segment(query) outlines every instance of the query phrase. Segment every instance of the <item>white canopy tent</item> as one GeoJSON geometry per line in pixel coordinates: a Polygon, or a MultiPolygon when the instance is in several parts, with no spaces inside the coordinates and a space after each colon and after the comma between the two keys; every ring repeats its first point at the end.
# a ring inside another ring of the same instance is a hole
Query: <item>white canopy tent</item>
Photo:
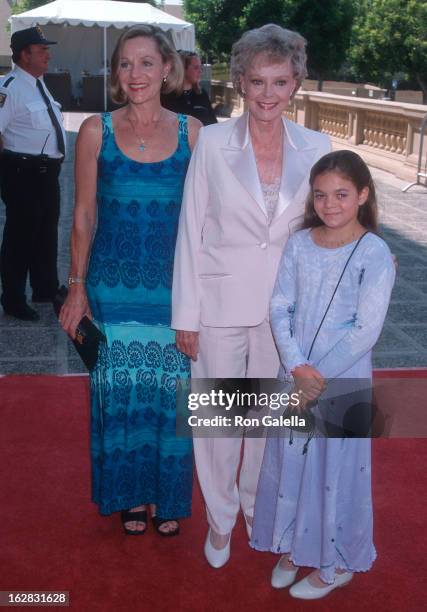
{"type": "Polygon", "coordinates": [[[53,71],[69,70],[74,94],[78,95],[82,73],[95,74],[104,74],[104,108],[107,108],[107,62],[123,29],[138,24],[150,24],[158,26],[170,36],[177,49],[195,50],[195,36],[194,25],[172,16],[148,4],[130,3],[111,0],[56,0],[38,8],[9,17],[12,32],[38,25],[42,26],[46,38],[59,42],[52,49],[52,57],[49,69],[53,71]]]}

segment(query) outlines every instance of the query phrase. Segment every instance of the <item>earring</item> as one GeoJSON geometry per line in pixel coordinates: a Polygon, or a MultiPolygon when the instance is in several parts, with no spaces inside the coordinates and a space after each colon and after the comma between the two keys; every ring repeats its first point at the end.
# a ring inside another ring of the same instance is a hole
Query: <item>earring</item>
{"type": "Polygon", "coordinates": [[[246,91],[242,89],[241,92],[242,97],[245,98],[246,96],[246,91]]]}
{"type": "Polygon", "coordinates": [[[163,79],[163,83],[166,83],[167,82],[168,74],[166,74],[163,79]]]}

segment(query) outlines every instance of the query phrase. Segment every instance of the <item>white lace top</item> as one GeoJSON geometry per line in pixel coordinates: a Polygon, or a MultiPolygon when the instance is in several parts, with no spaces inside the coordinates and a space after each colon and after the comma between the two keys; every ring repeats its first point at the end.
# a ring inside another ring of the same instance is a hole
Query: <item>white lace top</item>
{"type": "Polygon", "coordinates": [[[261,182],[261,186],[263,194],[264,200],[266,206],[268,219],[268,224],[270,225],[274,216],[277,205],[280,187],[280,177],[277,177],[274,182],[268,183],[261,182]]]}

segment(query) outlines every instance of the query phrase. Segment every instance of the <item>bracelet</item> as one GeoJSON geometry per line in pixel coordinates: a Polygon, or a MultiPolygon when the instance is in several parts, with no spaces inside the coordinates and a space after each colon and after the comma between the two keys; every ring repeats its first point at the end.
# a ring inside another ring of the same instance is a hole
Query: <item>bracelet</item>
{"type": "Polygon", "coordinates": [[[68,281],[68,286],[70,286],[74,284],[84,284],[85,282],[85,278],[76,276],[77,277],[69,276],[68,281]]]}

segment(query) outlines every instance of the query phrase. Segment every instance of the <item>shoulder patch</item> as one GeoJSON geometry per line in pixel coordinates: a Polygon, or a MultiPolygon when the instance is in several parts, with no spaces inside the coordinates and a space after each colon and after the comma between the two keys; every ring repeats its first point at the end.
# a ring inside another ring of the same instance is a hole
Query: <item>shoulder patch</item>
{"type": "Polygon", "coordinates": [[[9,76],[0,86],[0,107],[1,109],[4,105],[6,101],[7,97],[7,92],[5,91],[10,84],[14,81],[15,77],[16,76],[9,76]]]}
{"type": "Polygon", "coordinates": [[[6,79],[6,81],[2,84],[2,88],[7,88],[8,86],[15,78],[14,76],[10,76],[10,77],[6,79]]]}

